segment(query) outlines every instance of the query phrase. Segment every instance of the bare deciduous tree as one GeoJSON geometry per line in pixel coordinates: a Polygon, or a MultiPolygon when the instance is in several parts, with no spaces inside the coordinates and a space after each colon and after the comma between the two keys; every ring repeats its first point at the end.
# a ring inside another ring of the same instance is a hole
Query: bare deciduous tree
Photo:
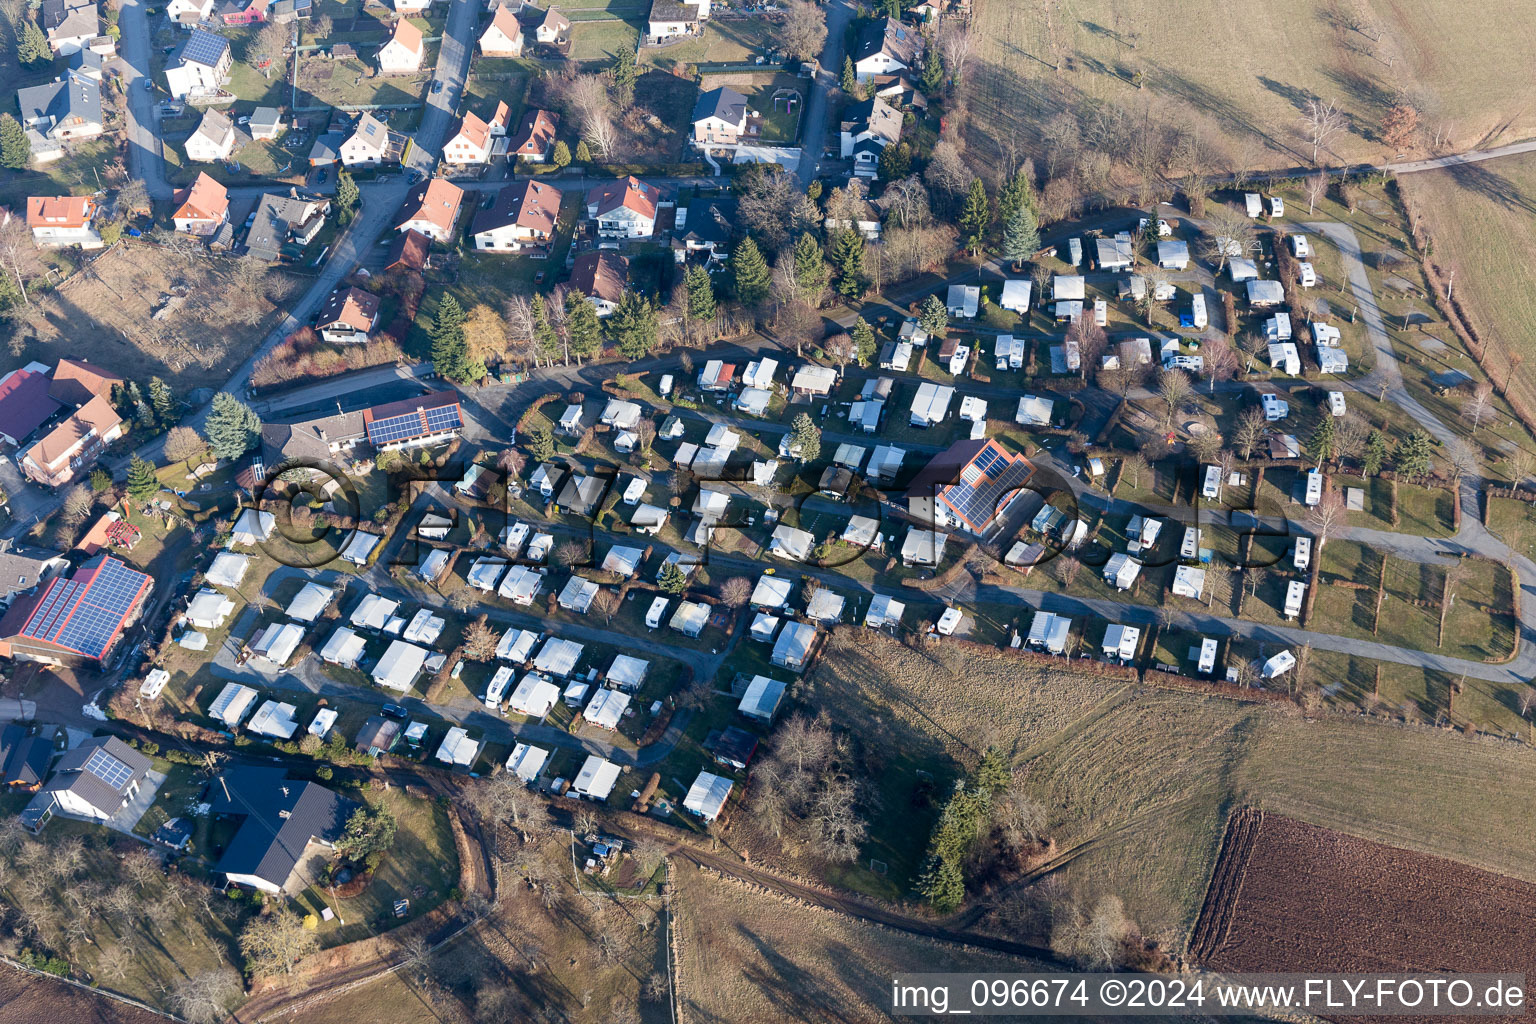
{"type": "Polygon", "coordinates": [[[1522,447],[1516,447],[1509,455],[1507,459],[1513,487],[1520,488],[1536,468],[1536,454],[1522,447]]]}
{"type": "Polygon", "coordinates": [[[1307,176],[1304,182],[1304,187],[1309,205],[1309,216],[1315,211],[1316,204],[1323,199],[1326,195],[1329,184],[1329,177],[1325,172],[1319,171],[1307,176]]]}
{"type": "Polygon", "coordinates": [[[230,1005],[241,992],[239,975],[229,967],[201,972],[180,979],[172,986],[171,1000],[178,1013],[193,1024],[211,1024],[226,1019],[230,1005]]]}
{"type": "Polygon", "coordinates": [[[1480,463],[1479,448],[1462,437],[1454,437],[1444,445],[1445,459],[1456,480],[1477,475],[1480,463]]]}
{"type": "Polygon", "coordinates": [[[1472,434],[1475,436],[1479,428],[1493,418],[1494,412],[1492,404],[1493,388],[1491,382],[1483,381],[1478,383],[1471,396],[1464,401],[1461,411],[1463,417],[1472,426],[1472,434]]]}
{"type": "Polygon", "coordinates": [[[1342,495],[1335,488],[1324,492],[1317,505],[1313,506],[1307,513],[1304,520],[1307,527],[1315,536],[1317,553],[1320,553],[1328,538],[1345,525],[1347,512],[1342,495]]]}
{"type": "Polygon", "coordinates": [[[1202,257],[1215,265],[1217,274],[1223,271],[1231,258],[1241,257],[1253,235],[1252,223],[1245,213],[1226,203],[1213,203],[1207,207],[1207,221],[1201,247],[1202,257]]]}
{"type": "Polygon", "coordinates": [[[1321,151],[1329,147],[1330,143],[1347,127],[1347,119],[1334,102],[1314,97],[1306,101],[1300,118],[1304,134],[1312,149],[1312,165],[1317,167],[1321,151]]]}
{"type": "Polygon", "coordinates": [[[721,586],[720,593],[721,602],[730,608],[739,609],[745,606],[750,598],[753,588],[751,581],[747,578],[742,576],[728,578],[721,586]]]}
{"type": "Polygon", "coordinates": [[[946,18],[942,23],[938,40],[938,45],[945,69],[949,76],[956,81],[961,80],[970,53],[971,43],[967,23],[963,20],[946,18]]]}
{"type": "Polygon", "coordinates": [[[269,916],[254,919],[239,935],[239,946],[253,972],[259,975],[291,974],[303,958],[319,949],[316,933],[305,927],[300,917],[291,911],[283,910],[269,916]]]}
{"type": "Polygon", "coordinates": [[[928,194],[917,175],[913,174],[888,185],[880,201],[890,219],[901,228],[925,226],[931,219],[928,194]]]}
{"type": "Polygon", "coordinates": [[[1126,941],[1135,930],[1124,911],[1123,905],[1118,897],[1106,896],[1085,913],[1081,907],[1074,905],[1069,907],[1059,916],[1050,938],[1052,949],[1059,955],[1072,960],[1086,968],[1098,970],[1112,969],[1120,964],[1126,941]]]}
{"type": "Polygon", "coordinates": [[[819,55],[825,43],[827,35],[826,17],[820,6],[805,0],[787,0],[777,33],[777,42],[787,56],[801,60],[811,60],[819,55]]]}
{"type": "Polygon", "coordinates": [[[1164,430],[1170,429],[1174,421],[1190,398],[1192,389],[1189,377],[1184,371],[1177,369],[1163,369],[1158,372],[1157,385],[1157,393],[1164,406],[1164,430]]]}

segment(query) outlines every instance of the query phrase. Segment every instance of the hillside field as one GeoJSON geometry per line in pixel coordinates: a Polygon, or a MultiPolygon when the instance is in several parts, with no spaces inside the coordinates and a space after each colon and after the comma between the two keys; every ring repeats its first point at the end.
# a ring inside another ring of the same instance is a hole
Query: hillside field
{"type": "MultiPolygon", "coordinates": [[[[869,741],[898,742],[905,755],[891,758],[879,788],[885,810],[871,826],[877,856],[891,859],[890,886],[904,867],[920,861],[933,817],[909,812],[913,774],[907,758],[921,758],[940,784],[974,765],[982,733],[1010,750],[1048,814],[1061,878],[1080,896],[1118,895],[1145,935],[1180,951],[1198,915],[1227,817],[1237,806],[1250,806],[1397,847],[1431,854],[1528,881],[1536,881],[1529,857],[1536,828],[1520,810],[1521,793],[1536,782],[1536,753],[1525,747],[1424,727],[1410,727],[1338,714],[1309,719],[1287,706],[1270,706],[1035,667],[1003,655],[971,658],[963,675],[953,675],[892,640],[881,639],[829,651],[813,679],[814,701],[869,741]]],[[[879,891],[868,877],[843,877],[840,881],[879,891]]]]}
{"type": "Polygon", "coordinates": [[[1522,361],[1514,375],[1510,391],[1529,408],[1536,408],[1536,154],[1524,154],[1482,163],[1402,176],[1398,185],[1421,216],[1433,244],[1432,260],[1447,274],[1455,269],[1454,295],[1489,351],[1489,369],[1500,382],[1506,374],[1511,354],[1522,361]]]}
{"type": "Polygon", "coordinates": [[[1155,3],[1150,0],[976,0],[969,61],[963,77],[970,112],[969,141],[986,149],[1014,138],[1024,154],[1040,155],[1039,128],[1060,109],[1087,119],[1095,104],[1131,106],[1139,117],[1145,100],[1155,119],[1177,129],[1195,128],[1225,151],[1230,163],[1251,169],[1309,164],[1312,152],[1297,132],[1299,107],[1310,97],[1336,101],[1354,125],[1336,144],[1329,165],[1392,157],[1374,135],[1383,113],[1401,97],[1416,105],[1425,124],[1443,127],[1451,150],[1518,141],[1536,130],[1536,82],[1529,74],[1528,40],[1536,33],[1536,7],[1525,3],[1499,6],[1499,31],[1486,32],[1484,21],[1453,0],[1430,0],[1409,4],[1377,0],[1281,0],[1263,5],[1224,0],[1213,3],[1155,3]]]}

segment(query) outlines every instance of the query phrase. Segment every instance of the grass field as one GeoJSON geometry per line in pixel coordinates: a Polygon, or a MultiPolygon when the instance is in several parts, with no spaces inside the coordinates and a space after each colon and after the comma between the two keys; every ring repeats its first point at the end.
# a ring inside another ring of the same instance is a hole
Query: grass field
{"type": "Polygon", "coordinates": [[[683,1021],[746,1021],[751,1020],[849,1022],[887,1019],[892,975],[904,972],[1022,972],[1043,968],[1020,958],[960,947],[869,925],[703,874],[690,866],[676,864],[673,873],[679,965],[677,987],[683,1021]]]}
{"type": "Polygon", "coordinates": [[[1524,361],[1515,371],[1510,389],[1528,406],[1536,405],[1536,279],[1532,261],[1536,249],[1536,155],[1526,154],[1489,163],[1407,176],[1399,184],[1420,213],[1434,245],[1433,260],[1447,272],[1456,271],[1454,296],[1493,355],[1490,362],[1497,377],[1509,367],[1511,354],[1524,361]]]}
{"type": "MultiPolygon", "coordinates": [[[[1178,949],[1197,915],[1226,814],[1235,806],[1253,805],[1382,842],[1436,854],[1516,877],[1536,879],[1526,854],[1536,829],[1517,812],[1518,793],[1536,778],[1536,753],[1519,746],[1467,738],[1451,731],[1408,727],[1349,717],[1302,718],[1296,711],[1047,671],[996,658],[969,657],[959,678],[886,640],[864,646],[841,645],[831,650],[813,679],[813,702],[863,736],[873,734],[934,774],[938,785],[975,757],[972,747],[990,729],[1026,770],[1036,798],[1048,809],[1064,880],[1078,894],[1119,894],[1144,933],[1178,949]]],[[[910,770],[897,757],[881,781],[885,811],[872,829],[872,848],[908,849],[907,863],[922,853],[932,818],[908,813],[910,770]]],[[[1390,685],[1413,685],[1393,674],[1390,685]]]]}
{"type": "Polygon", "coordinates": [[[1536,125],[1532,86],[1520,40],[1536,32],[1536,10],[1510,9],[1502,31],[1491,39],[1450,0],[1408,5],[1361,5],[1284,0],[1261,8],[1087,0],[1044,15],[1038,6],[998,0],[977,0],[964,82],[971,113],[969,140],[989,150],[1013,138],[1025,150],[1040,150],[1039,128],[1060,109],[1086,120],[1101,105],[1129,107],[1203,133],[1234,165],[1287,167],[1311,162],[1311,147],[1300,139],[1299,111],[1310,96],[1336,101],[1353,125],[1333,146],[1332,164],[1391,156],[1374,135],[1384,113],[1401,94],[1414,98],[1426,123],[1444,125],[1454,148],[1524,139],[1536,125]],[[1475,78],[1462,72],[1471,62],[1487,70],[1475,78]]]}
{"type": "Polygon", "coordinates": [[[745,19],[706,21],[701,37],[665,47],[641,49],[640,62],[667,69],[698,63],[738,63],[747,62],[766,52],[773,41],[777,26],[764,14],[745,19]]]}

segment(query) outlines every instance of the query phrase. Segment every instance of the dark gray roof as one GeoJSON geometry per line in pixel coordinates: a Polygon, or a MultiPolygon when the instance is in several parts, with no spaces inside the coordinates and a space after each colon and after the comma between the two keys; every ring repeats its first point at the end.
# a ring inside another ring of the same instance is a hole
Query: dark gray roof
{"type": "Polygon", "coordinates": [[[12,724],[0,729],[0,769],[3,773],[3,782],[8,785],[34,786],[40,784],[46,775],[53,748],[52,740],[41,736],[29,736],[23,726],[12,724]]]}
{"type": "Polygon", "coordinates": [[[332,843],[341,836],[349,816],[360,806],[315,783],[291,780],[282,767],[240,767],[227,770],[210,784],[209,799],[213,813],[245,818],[215,869],[223,874],[250,875],[282,887],[312,839],[332,843]]]}
{"type": "Polygon", "coordinates": [[[277,125],[281,120],[281,115],[278,108],[270,106],[258,106],[251,115],[249,124],[253,127],[269,127],[277,125]]]}
{"type": "Polygon", "coordinates": [[[286,195],[269,193],[264,195],[258,205],[246,239],[246,245],[251,255],[273,261],[280,257],[292,231],[303,224],[310,212],[311,202],[293,193],[286,195]]]}
{"type": "Polygon", "coordinates": [[[349,439],[361,439],[365,434],[362,412],[351,412],[290,424],[264,424],[261,433],[264,454],[269,466],[276,467],[288,459],[305,460],[328,460],[334,457],[329,447],[332,442],[349,439]]]}
{"type": "Polygon", "coordinates": [[[700,22],[699,10],[698,6],[676,0],[653,0],[652,6],[649,17],[649,21],[670,22],[700,22]]]}
{"type": "Polygon", "coordinates": [[[745,115],[747,99],[743,94],[727,86],[722,86],[701,94],[696,102],[692,116],[692,122],[697,122],[710,117],[719,118],[733,125],[740,125],[745,115]]]}
{"type": "Polygon", "coordinates": [[[30,590],[38,584],[42,575],[50,569],[51,564],[57,560],[62,564],[63,554],[23,545],[17,546],[8,540],[0,540],[0,598],[30,590]]]}
{"type": "Polygon", "coordinates": [[[602,497],[608,480],[597,476],[573,476],[567,483],[559,495],[557,503],[560,507],[569,511],[579,513],[591,511],[602,497]]]}
{"type": "Polygon", "coordinates": [[[680,240],[706,244],[725,245],[729,243],[734,232],[737,210],[737,200],[731,197],[696,197],[688,203],[685,227],[675,236],[680,240]]]}
{"type": "Polygon", "coordinates": [[[852,57],[856,63],[883,51],[902,62],[907,67],[913,66],[921,46],[921,36],[916,28],[903,23],[898,19],[883,17],[867,24],[859,34],[852,57]]]}
{"type": "Polygon", "coordinates": [[[23,123],[29,124],[44,117],[52,121],[51,127],[39,127],[40,132],[50,138],[55,131],[67,127],[77,119],[88,124],[103,125],[100,84],[83,74],[71,71],[65,77],[46,84],[18,90],[17,98],[23,123]]]}
{"type": "Polygon", "coordinates": [[[44,794],[67,790],[109,816],[118,810],[130,785],[143,780],[152,765],[149,759],[116,737],[94,737],[59,758],[54,775],[43,789],[44,794]],[[112,782],[96,771],[86,769],[94,752],[102,750],[109,760],[98,759],[94,764],[117,770],[119,766],[127,771],[117,771],[112,782]]]}
{"type": "Polygon", "coordinates": [[[339,148],[347,136],[339,132],[326,132],[317,137],[311,148],[309,155],[310,161],[318,163],[335,162],[339,157],[339,148]]]}
{"type": "Polygon", "coordinates": [[[93,35],[99,28],[99,12],[95,2],[81,2],[77,0],[44,0],[42,7],[42,25],[51,38],[68,38],[76,36],[93,35]]]}

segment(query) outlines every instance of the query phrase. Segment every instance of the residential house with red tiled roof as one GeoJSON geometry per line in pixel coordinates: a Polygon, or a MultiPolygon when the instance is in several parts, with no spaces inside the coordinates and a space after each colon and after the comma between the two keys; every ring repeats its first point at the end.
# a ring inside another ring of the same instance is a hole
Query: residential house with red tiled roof
{"type": "Polygon", "coordinates": [[[17,448],[40,426],[60,408],[60,403],[49,395],[50,381],[47,374],[38,369],[22,368],[10,372],[0,379],[0,441],[17,448]]]}
{"type": "Polygon", "coordinates": [[[414,230],[437,242],[443,243],[451,241],[464,194],[463,190],[449,181],[439,178],[433,178],[418,184],[408,195],[397,217],[395,228],[397,232],[414,230]]]}
{"type": "Polygon", "coordinates": [[[510,112],[506,104],[502,102],[489,122],[470,112],[466,112],[462,118],[457,129],[443,147],[443,161],[455,165],[471,165],[488,163],[492,155],[493,139],[505,134],[510,112]]]}
{"type": "Polygon", "coordinates": [[[88,472],[105,447],[125,433],[123,421],[106,398],[95,397],[55,427],[26,451],[21,460],[21,468],[28,478],[44,486],[58,487],[68,484],[88,472]]]}
{"type": "Polygon", "coordinates": [[[524,112],[519,129],[509,145],[509,158],[548,163],[552,158],[560,119],[558,114],[541,109],[529,109],[524,112]]]}
{"type": "Polygon", "coordinates": [[[408,229],[399,233],[391,244],[386,257],[385,274],[398,270],[419,273],[425,270],[430,249],[431,239],[419,231],[408,229]]]}
{"type": "Polygon", "coordinates": [[[176,231],[202,236],[211,235],[228,220],[229,203],[227,189],[207,174],[201,172],[192,184],[176,192],[173,197],[175,208],[172,219],[176,231]]]}
{"type": "Polygon", "coordinates": [[[62,358],[57,363],[50,380],[49,391],[50,397],[61,403],[77,407],[83,406],[97,397],[111,401],[113,389],[124,383],[124,378],[87,361],[62,358]]]}
{"type": "Polygon", "coordinates": [[[661,189],[631,176],[622,180],[597,186],[587,194],[587,216],[597,222],[597,234],[606,238],[630,238],[649,237],[654,235],[658,209],[664,202],[661,189]]]}
{"type": "Polygon", "coordinates": [[[27,199],[27,224],[37,245],[55,247],[79,245],[84,248],[99,248],[103,243],[93,224],[99,209],[95,199],[87,196],[32,196],[27,199]]]}
{"type": "Polygon", "coordinates": [[[324,341],[334,343],[360,343],[368,341],[371,333],[377,325],[380,302],[378,296],[358,288],[349,287],[336,290],[330,297],[318,316],[316,327],[324,341]]]}
{"type": "Polygon", "coordinates": [[[414,73],[420,69],[425,53],[424,37],[421,29],[405,18],[400,18],[396,22],[390,39],[379,49],[377,57],[380,72],[388,74],[399,73],[414,73]]]}
{"type": "Polygon", "coordinates": [[[484,251],[515,252],[536,248],[547,250],[555,235],[562,194],[551,185],[529,178],[525,183],[509,185],[501,189],[491,207],[477,211],[471,227],[475,248],[484,251]]]}
{"type": "Polygon", "coordinates": [[[523,44],[523,33],[514,9],[508,5],[497,9],[491,23],[481,36],[479,42],[482,54],[488,57],[517,57],[521,55],[523,44]]]}
{"type": "Polygon", "coordinates": [[[72,663],[83,660],[105,662],[124,629],[137,619],[154,584],[149,576],[108,555],[101,555],[78,570],[69,578],[55,577],[44,589],[18,599],[0,622],[0,656],[54,664],[72,663]]]}

